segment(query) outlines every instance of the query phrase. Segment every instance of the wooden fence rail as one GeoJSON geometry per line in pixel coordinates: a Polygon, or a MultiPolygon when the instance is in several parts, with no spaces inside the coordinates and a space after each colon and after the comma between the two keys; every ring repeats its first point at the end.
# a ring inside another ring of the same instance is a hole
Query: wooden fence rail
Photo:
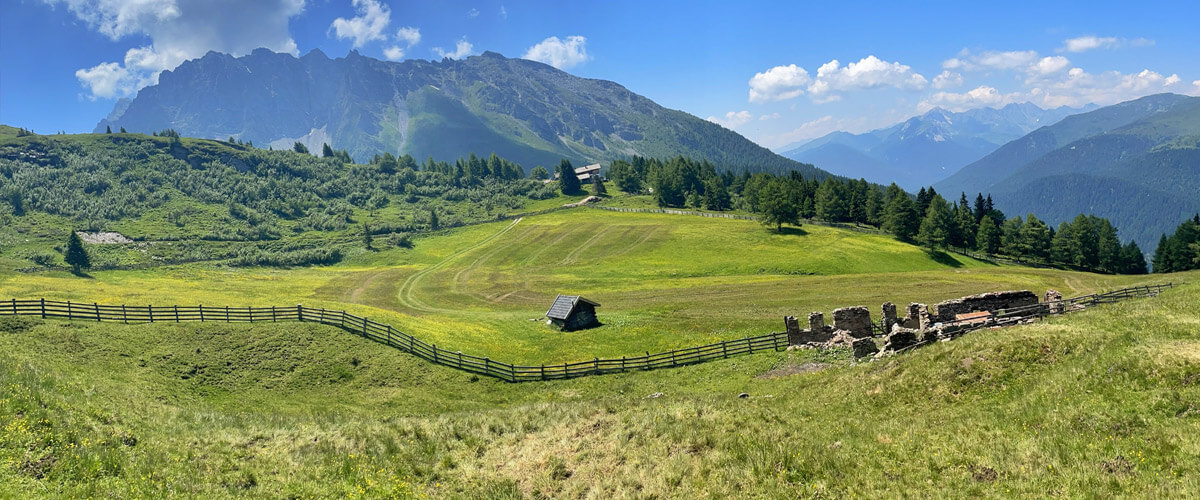
{"type": "Polygon", "coordinates": [[[442,348],[418,339],[391,326],[343,311],[303,306],[242,307],[193,305],[155,306],[151,305],[109,305],[40,299],[14,299],[0,302],[0,315],[27,316],[129,324],[199,322],[269,322],[290,321],[309,322],[329,325],[412,354],[426,361],[471,373],[498,378],[510,382],[562,379],[592,375],[674,367],[769,350],[779,350],[787,347],[787,333],[774,333],[640,356],[626,356],[619,358],[595,358],[583,361],[533,366],[522,366],[442,348]]]}
{"type": "MultiPolygon", "coordinates": [[[[21,316],[130,324],[198,322],[268,322],[291,321],[318,323],[335,327],[411,354],[429,362],[511,382],[563,379],[592,375],[676,367],[757,352],[782,350],[788,346],[786,332],[723,341],[710,344],[639,356],[627,356],[532,366],[518,365],[444,349],[384,324],[343,311],[297,305],[291,306],[243,307],[191,305],[156,306],[120,305],[16,298],[0,302],[0,315],[21,316]]],[[[989,326],[1023,319],[1073,311],[1099,304],[1156,294],[1174,285],[1169,284],[1133,287],[1110,292],[1066,299],[1053,305],[1045,303],[996,312],[989,326]]],[[[963,333],[975,327],[964,323],[963,333]]]]}

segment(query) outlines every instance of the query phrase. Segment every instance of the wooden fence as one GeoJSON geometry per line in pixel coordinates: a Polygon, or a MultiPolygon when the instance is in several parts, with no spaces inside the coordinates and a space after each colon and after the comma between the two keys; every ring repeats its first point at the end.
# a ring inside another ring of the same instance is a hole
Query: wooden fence
{"type": "MultiPolygon", "coordinates": [[[[53,301],[43,299],[19,300],[0,301],[0,315],[27,316],[101,322],[119,322],[124,324],[202,322],[272,322],[289,321],[310,322],[333,326],[401,350],[433,363],[511,382],[563,379],[602,374],[675,367],[769,350],[777,351],[788,347],[788,333],[783,332],[718,342],[706,345],[632,357],[600,358],[570,363],[535,365],[518,365],[440,348],[387,325],[340,310],[317,309],[301,305],[264,307],[194,306],[135,306],[53,301]]],[[[953,328],[955,336],[981,328],[1006,325],[1029,319],[1075,311],[1098,305],[1132,298],[1156,295],[1173,284],[1141,286],[994,312],[993,316],[985,322],[967,320],[942,324],[953,328]]],[[[883,335],[882,326],[875,324],[872,329],[875,335],[883,335]]]]}
{"type": "Polygon", "coordinates": [[[787,333],[774,333],[640,356],[613,358],[596,358],[578,362],[530,366],[518,365],[444,349],[416,338],[387,325],[340,310],[317,309],[300,305],[278,307],[151,306],[108,305],[39,299],[29,300],[13,300],[0,302],[0,315],[28,316],[102,322],[119,322],[125,324],[200,322],[272,322],[289,321],[310,322],[333,326],[410,353],[424,360],[472,373],[514,382],[575,378],[583,376],[674,367],[768,350],[778,351],[787,347],[787,333]]]}

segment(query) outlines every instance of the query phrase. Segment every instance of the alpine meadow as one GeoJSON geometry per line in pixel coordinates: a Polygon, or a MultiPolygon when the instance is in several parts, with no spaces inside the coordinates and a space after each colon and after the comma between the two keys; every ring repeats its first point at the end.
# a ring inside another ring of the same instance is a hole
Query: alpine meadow
{"type": "Polygon", "coordinates": [[[821,5],[595,4],[268,0],[233,7],[192,0],[3,0],[0,36],[0,498],[1189,498],[1200,494],[1200,71],[1190,53],[1200,42],[1186,4],[1005,6],[821,5]]]}

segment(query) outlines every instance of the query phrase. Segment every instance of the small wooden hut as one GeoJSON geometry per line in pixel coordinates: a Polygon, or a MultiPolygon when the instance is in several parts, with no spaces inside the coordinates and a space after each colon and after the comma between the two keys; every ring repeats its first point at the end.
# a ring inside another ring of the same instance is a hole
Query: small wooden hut
{"type": "Polygon", "coordinates": [[[558,327],[563,331],[572,331],[600,326],[595,309],[599,304],[579,296],[565,295],[559,294],[546,314],[550,323],[558,327]]]}

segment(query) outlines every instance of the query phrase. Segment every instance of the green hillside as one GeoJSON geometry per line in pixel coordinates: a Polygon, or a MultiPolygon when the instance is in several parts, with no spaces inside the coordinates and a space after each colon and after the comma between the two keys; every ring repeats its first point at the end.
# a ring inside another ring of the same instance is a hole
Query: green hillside
{"type": "MultiPolygon", "coordinates": [[[[0,318],[0,463],[0,489],[20,497],[166,497],[244,498],[338,496],[359,498],[593,496],[885,497],[926,496],[1184,496],[1200,487],[1200,441],[1195,436],[1197,324],[1194,309],[1200,288],[1191,284],[1154,298],[1104,307],[1030,326],[974,334],[873,363],[852,363],[843,354],[808,351],[767,353],[679,369],[543,383],[510,384],[424,364],[405,354],[331,328],[303,324],[139,326],[0,318]]],[[[202,280],[175,272],[152,276],[100,275],[89,292],[108,298],[128,297],[138,279],[203,287],[202,280]]],[[[907,281],[931,286],[958,273],[943,271],[907,281]]],[[[828,286],[826,294],[861,299],[856,287],[828,286]]],[[[299,276],[285,281],[292,287],[310,282],[299,276]]],[[[1195,282],[1193,273],[1169,278],[1195,282]]]]}

